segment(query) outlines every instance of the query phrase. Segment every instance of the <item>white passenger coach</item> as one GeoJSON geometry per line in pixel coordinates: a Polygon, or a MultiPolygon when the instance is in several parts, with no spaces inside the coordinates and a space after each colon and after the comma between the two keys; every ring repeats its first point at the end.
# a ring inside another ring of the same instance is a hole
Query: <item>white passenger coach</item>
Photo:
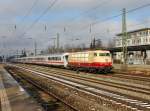
{"type": "Polygon", "coordinates": [[[42,56],[44,55],[39,56],[41,55],[38,56],[28,57],[17,58],[12,61],[14,62],[25,63],[38,64],[45,65],[58,66],[67,67],[68,63],[68,53],[61,53],[63,54],[58,54],[46,55],[42,56]]]}

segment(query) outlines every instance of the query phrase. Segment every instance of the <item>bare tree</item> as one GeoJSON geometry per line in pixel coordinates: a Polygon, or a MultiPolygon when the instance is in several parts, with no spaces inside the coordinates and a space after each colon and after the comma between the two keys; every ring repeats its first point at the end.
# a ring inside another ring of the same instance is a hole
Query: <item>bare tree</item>
{"type": "Polygon", "coordinates": [[[95,48],[102,48],[103,47],[101,39],[97,39],[95,44],[95,48]]]}

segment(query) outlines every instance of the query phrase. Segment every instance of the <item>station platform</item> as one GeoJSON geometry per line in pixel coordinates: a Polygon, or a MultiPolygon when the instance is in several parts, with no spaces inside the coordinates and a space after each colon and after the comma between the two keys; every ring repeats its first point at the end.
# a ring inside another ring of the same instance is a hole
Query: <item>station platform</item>
{"type": "Polygon", "coordinates": [[[44,111],[42,107],[35,101],[29,96],[29,95],[17,82],[3,67],[4,66],[0,64],[0,111],[44,111]]]}

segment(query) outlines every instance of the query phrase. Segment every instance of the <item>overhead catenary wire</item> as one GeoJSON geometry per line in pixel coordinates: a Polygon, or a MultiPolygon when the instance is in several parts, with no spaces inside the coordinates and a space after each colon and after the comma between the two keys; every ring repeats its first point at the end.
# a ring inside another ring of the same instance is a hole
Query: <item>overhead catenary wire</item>
{"type": "MultiPolygon", "coordinates": [[[[106,21],[111,20],[117,17],[122,16],[122,13],[115,15],[104,19],[100,21],[93,22],[91,25],[93,25],[105,22],[106,21]]],[[[139,10],[143,8],[149,7],[150,5],[150,3],[146,4],[145,4],[141,6],[131,9],[125,12],[127,13],[131,13],[135,11],[139,10]]]]}
{"type": "MultiPolygon", "coordinates": [[[[109,2],[110,4],[110,0],[107,0],[103,1],[99,3],[97,3],[99,4],[94,7],[92,7],[92,8],[82,12],[78,15],[68,20],[69,22],[70,20],[72,24],[73,22],[72,21],[76,20],[82,16],[87,14],[88,13],[89,13],[99,8],[105,4],[109,2]]],[[[64,32],[66,32],[66,26],[64,26],[64,32]]],[[[111,0],[111,1],[112,1],[113,0],[111,0]]]]}
{"type": "Polygon", "coordinates": [[[94,7],[92,7],[92,8],[80,13],[80,14],[70,19],[71,21],[76,20],[76,19],[81,17],[82,16],[95,10],[99,8],[101,7],[99,6],[102,6],[107,3],[111,1],[110,0],[106,0],[99,3],[99,4],[94,7]]]}
{"type": "MultiPolygon", "coordinates": [[[[143,8],[150,6],[150,4],[146,4],[146,5],[141,6],[130,10],[126,12],[129,13],[130,13],[143,8]]],[[[106,21],[110,20],[122,15],[123,14],[117,14],[119,15],[115,15],[111,17],[109,17],[107,18],[102,21],[97,22],[99,23],[102,23],[106,21]]],[[[31,25],[32,26],[28,28],[29,30],[39,21],[37,18],[37,22],[36,21],[31,25]]],[[[40,20],[41,17],[43,16],[39,17],[40,20]]],[[[44,13],[43,17],[45,15],[44,13]]],[[[27,29],[26,33],[28,31],[27,29]]],[[[96,22],[96,24],[97,24],[97,23],[96,22]]],[[[92,23],[92,25],[93,25],[93,24],[92,23]]],[[[25,34],[25,33],[24,32],[24,34],[25,34]]]]}
{"type": "MultiPolygon", "coordinates": [[[[127,27],[131,27],[129,28],[133,27],[146,24],[146,23],[149,24],[150,22],[148,21],[144,21],[143,19],[143,21],[139,23],[131,24],[127,25],[127,27]]],[[[117,27],[115,28],[114,28],[108,31],[110,32],[111,31],[115,31],[121,28],[117,27]]],[[[98,34],[103,34],[101,33],[95,33],[98,34]]]]}
{"type": "MultiPolygon", "coordinates": [[[[23,17],[18,24],[19,25],[14,24],[15,32],[17,28],[17,26],[19,26],[21,24],[23,24],[29,15],[30,15],[32,11],[36,6],[39,0],[35,0],[27,12],[23,17]]],[[[24,29],[24,25],[22,27],[22,29],[24,29]]],[[[14,31],[13,32],[14,34],[14,31]]]]}
{"type": "MultiPolygon", "coordinates": [[[[148,24],[150,24],[150,22],[148,21],[144,21],[144,20],[140,23],[130,24],[126,26],[131,28],[132,27],[143,25],[147,23],[148,24]]],[[[100,36],[98,37],[104,37],[104,34],[106,34],[106,32],[102,32],[98,33],[94,33],[90,35],[93,36],[98,36],[96,37],[100,36]]],[[[118,28],[109,29],[109,32],[112,32],[109,34],[113,33],[117,33],[115,32],[120,31],[119,29],[121,28],[116,27],[118,28]]],[[[69,36],[76,37],[80,37],[80,38],[84,36],[78,35],[72,35],[74,36],[71,35],[69,36]]],[[[112,36],[114,36],[113,34],[112,36]]],[[[90,40],[90,42],[91,42],[91,41],[90,40]]]]}
{"type": "MultiPolygon", "coordinates": [[[[45,16],[45,12],[46,14],[47,12],[55,3],[56,2],[58,1],[56,0],[42,13],[33,23],[34,24],[30,24],[32,25],[28,28],[28,30],[32,28],[39,20],[44,14],[45,16]]],[[[113,19],[122,15],[123,14],[117,14],[119,15],[115,15],[104,19],[100,21],[92,22],[94,23],[90,24],[92,26],[99,23],[102,23],[109,20],[113,19]]],[[[140,9],[146,7],[150,6],[150,2],[149,4],[146,4],[136,8],[130,10],[125,13],[130,13],[140,9]]],[[[99,6],[95,7],[96,8],[99,6]]],[[[105,2],[106,2],[106,1],[105,0],[105,2]]],[[[93,7],[93,9],[94,9],[94,8],[93,7]]],[[[88,11],[87,10],[87,12],[88,12],[88,11]]],[[[86,12],[85,11],[85,13],[86,13],[86,12]]],[[[24,34],[23,33],[23,35],[24,35],[24,34]]]]}
{"type": "Polygon", "coordinates": [[[31,28],[32,30],[32,26],[33,28],[35,24],[38,23],[41,18],[54,6],[58,0],[54,0],[52,3],[51,0],[50,1],[50,5],[42,12],[38,18],[37,17],[35,21],[33,21],[33,23],[27,28],[26,32],[25,30],[24,33],[20,36],[24,36],[31,28]]]}
{"type": "MultiPolygon", "coordinates": [[[[86,30],[84,29],[90,28],[89,30],[90,30],[89,32],[92,33],[90,32],[91,30],[91,26],[92,27],[98,24],[105,23],[107,21],[109,21],[121,16],[122,16],[122,13],[114,15],[113,16],[107,17],[101,20],[98,20],[94,22],[89,24],[82,27],[81,30],[82,28],[84,32],[86,30]]],[[[148,4],[145,4],[141,6],[131,9],[125,12],[127,13],[131,13],[136,11],[150,6],[150,3],[146,3],[148,4]]]]}
{"type": "Polygon", "coordinates": [[[31,7],[24,16],[21,21],[21,23],[25,21],[25,20],[30,14],[34,8],[37,4],[39,0],[35,0],[32,5],[31,7]]]}
{"type": "MultiPolygon", "coordinates": [[[[102,21],[97,21],[91,24],[90,25],[92,25],[92,26],[99,23],[103,23],[107,21],[111,20],[118,17],[122,15],[122,13],[109,17],[106,18],[101,20],[102,21]]],[[[145,4],[141,6],[137,7],[127,11],[126,13],[129,13],[134,12],[143,8],[148,7],[150,6],[150,3],[146,4],[145,4]]],[[[66,27],[65,30],[64,32],[66,32],[66,27]]],[[[75,36],[79,36],[81,35],[77,35],[75,36]]],[[[86,29],[86,27],[83,28],[86,29]]],[[[136,25],[138,25],[137,23],[136,25]]],[[[89,25],[88,25],[88,26],[89,26],[89,25]]]]}

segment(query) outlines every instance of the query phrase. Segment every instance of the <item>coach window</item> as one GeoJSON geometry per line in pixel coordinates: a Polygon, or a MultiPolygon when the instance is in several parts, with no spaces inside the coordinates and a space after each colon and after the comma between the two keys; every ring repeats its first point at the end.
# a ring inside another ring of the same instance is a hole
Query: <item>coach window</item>
{"type": "Polygon", "coordinates": [[[58,62],[59,61],[59,57],[57,57],[58,62]]]}
{"type": "Polygon", "coordinates": [[[61,59],[59,56],[58,58],[59,62],[61,59]]]}
{"type": "Polygon", "coordinates": [[[59,60],[61,60],[61,57],[59,57],[59,60]]]}
{"type": "Polygon", "coordinates": [[[54,60],[54,57],[52,57],[52,60],[54,60]]]}

